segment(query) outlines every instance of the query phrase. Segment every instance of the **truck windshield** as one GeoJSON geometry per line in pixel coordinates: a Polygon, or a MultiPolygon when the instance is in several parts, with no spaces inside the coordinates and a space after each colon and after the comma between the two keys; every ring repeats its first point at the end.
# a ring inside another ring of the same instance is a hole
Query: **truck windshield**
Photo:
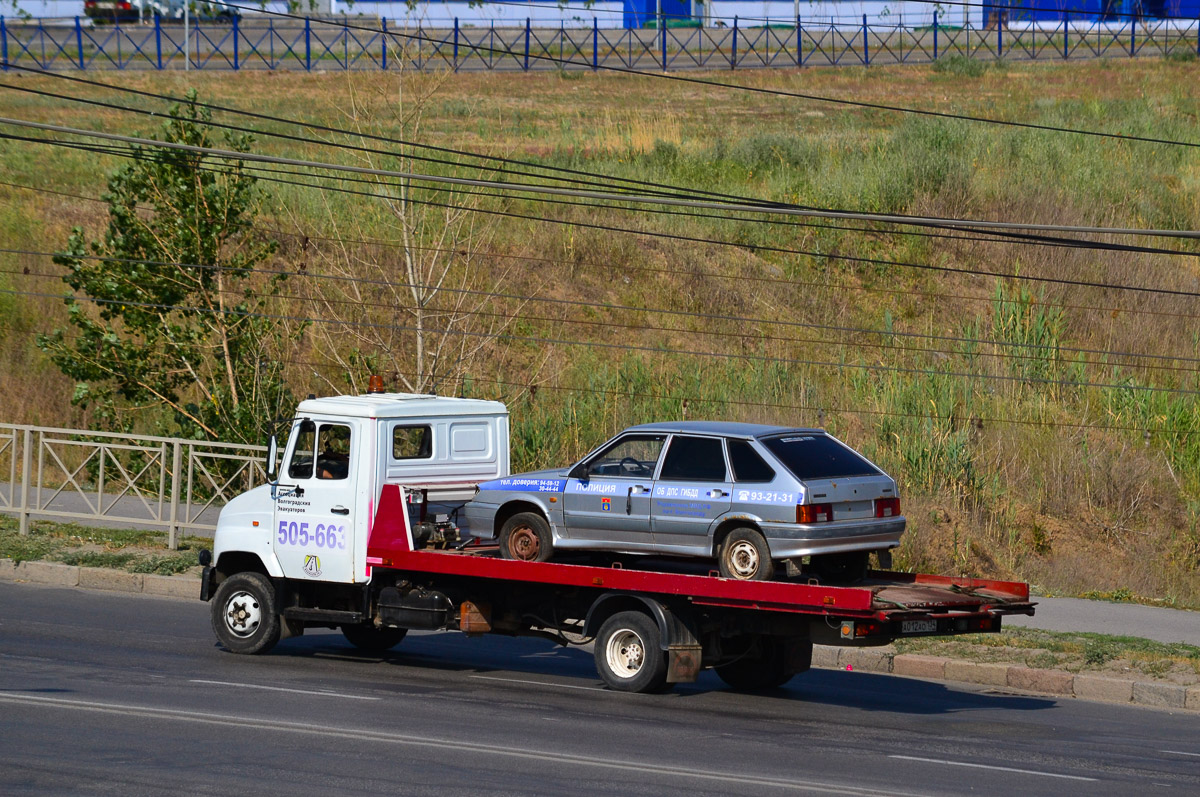
{"type": "Polygon", "coordinates": [[[808,434],[796,432],[763,439],[762,443],[779,461],[801,481],[807,480],[879,475],[880,471],[868,461],[844,445],[824,434],[808,434]]]}

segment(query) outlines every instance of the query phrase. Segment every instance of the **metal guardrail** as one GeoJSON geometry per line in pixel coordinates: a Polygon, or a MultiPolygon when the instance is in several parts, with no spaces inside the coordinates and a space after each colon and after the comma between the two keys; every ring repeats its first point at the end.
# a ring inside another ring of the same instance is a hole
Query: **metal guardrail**
{"type": "Polygon", "coordinates": [[[219,509],[233,496],[265,482],[265,447],[138,435],[127,435],[85,430],[0,424],[0,463],[7,461],[7,484],[0,486],[0,512],[17,515],[21,533],[27,535],[30,518],[53,518],[78,521],[122,522],[167,529],[169,548],[176,549],[183,529],[214,530],[219,509]]]}
{"type": "Polygon", "coordinates": [[[77,17],[72,20],[0,20],[0,70],[13,66],[43,69],[240,70],[394,70],[399,68],[506,71],[593,69],[608,65],[631,69],[726,69],[846,64],[929,63],[948,56],[1026,60],[1154,56],[1200,52],[1200,20],[1140,18],[1114,22],[1063,13],[1061,21],[1009,22],[986,28],[938,25],[904,26],[840,20],[791,20],[740,22],[735,16],[729,26],[643,29],[603,28],[595,17],[590,27],[533,28],[528,19],[523,27],[467,27],[452,19],[440,25],[397,28],[385,18],[374,24],[317,19],[234,18],[226,22],[200,21],[189,28],[154,17],[153,22],[93,26],[77,17]]]}

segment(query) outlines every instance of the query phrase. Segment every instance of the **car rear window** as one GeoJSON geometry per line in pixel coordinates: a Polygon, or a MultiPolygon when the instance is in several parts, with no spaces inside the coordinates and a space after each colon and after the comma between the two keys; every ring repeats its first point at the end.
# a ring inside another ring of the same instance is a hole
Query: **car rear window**
{"type": "Polygon", "coordinates": [[[880,474],[879,470],[863,457],[835,440],[825,435],[796,433],[761,439],[762,444],[800,480],[876,475],[880,474]]]}
{"type": "Polygon", "coordinates": [[[739,482],[769,482],[774,480],[776,473],[753,449],[748,442],[737,440],[728,440],[728,449],[735,480],[739,482]]]}

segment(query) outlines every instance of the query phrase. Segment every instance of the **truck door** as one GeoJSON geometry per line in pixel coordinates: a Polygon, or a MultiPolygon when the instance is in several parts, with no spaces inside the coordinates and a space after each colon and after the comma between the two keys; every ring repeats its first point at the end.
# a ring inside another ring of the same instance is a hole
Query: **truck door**
{"type": "Polygon", "coordinates": [[[322,421],[302,420],[294,427],[286,463],[281,472],[276,498],[272,539],[276,556],[286,577],[320,581],[353,582],[353,559],[356,486],[359,475],[354,466],[357,448],[364,443],[353,421],[322,421]]]}
{"type": "Polygon", "coordinates": [[[655,484],[652,503],[653,536],[656,547],[681,546],[692,547],[709,545],[709,528],[713,521],[729,511],[732,503],[732,484],[726,462],[721,438],[675,435],[670,441],[658,479],[655,484]]]}
{"type": "Polygon", "coordinates": [[[653,478],[666,434],[634,434],[622,437],[590,460],[583,470],[568,478],[564,492],[564,517],[568,538],[600,543],[631,543],[649,546],[652,541],[650,526],[650,497],[653,487],[653,478]]]}

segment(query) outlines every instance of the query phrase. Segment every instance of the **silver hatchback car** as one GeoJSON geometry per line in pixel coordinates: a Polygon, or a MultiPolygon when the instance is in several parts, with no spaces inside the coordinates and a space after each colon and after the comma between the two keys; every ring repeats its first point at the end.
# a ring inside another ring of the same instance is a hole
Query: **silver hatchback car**
{"type": "Polygon", "coordinates": [[[771,579],[779,561],[811,556],[809,570],[825,580],[853,581],[865,575],[870,551],[884,553],[897,546],[905,528],[895,481],[868,460],[823,430],[721,422],[673,422],[630,427],[568,468],[515,475],[481,484],[477,496],[464,507],[468,529],[477,536],[497,538],[504,558],[545,562],[557,550],[576,549],[716,558],[722,577],[751,580],[771,579]]]}

